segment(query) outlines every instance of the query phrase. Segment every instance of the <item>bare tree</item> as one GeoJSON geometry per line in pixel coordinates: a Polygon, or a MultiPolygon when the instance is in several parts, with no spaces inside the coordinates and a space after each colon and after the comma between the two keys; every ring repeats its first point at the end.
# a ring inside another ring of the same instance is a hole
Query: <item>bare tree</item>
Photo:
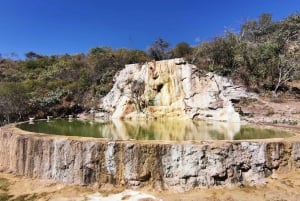
{"type": "Polygon", "coordinates": [[[279,56],[278,69],[279,73],[278,75],[278,79],[277,83],[273,92],[274,95],[278,95],[277,94],[279,87],[283,85],[289,81],[296,75],[300,73],[300,55],[296,54],[297,55],[291,55],[287,57],[283,56],[285,55],[281,55],[279,56]]]}
{"type": "Polygon", "coordinates": [[[277,95],[278,90],[280,86],[284,85],[287,82],[293,79],[300,71],[300,50],[298,44],[293,40],[298,38],[299,33],[297,32],[291,32],[288,30],[284,30],[286,31],[282,31],[280,38],[279,46],[281,47],[281,52],[279,55],[279,59],[277,69],[278,67],[278,78],[277,83],[273,92],[274,95],[277,95]]]}
{"type": "Polygon", "coordinates": [[[153,58],[158,61],[159,60],[168,59],[170,55],[169,56],[169,51],[170,43],[159,37],[157,40],[155,40],[151,47],[148,48],[148,52],[152,58],[153,56],[153,58]]]}

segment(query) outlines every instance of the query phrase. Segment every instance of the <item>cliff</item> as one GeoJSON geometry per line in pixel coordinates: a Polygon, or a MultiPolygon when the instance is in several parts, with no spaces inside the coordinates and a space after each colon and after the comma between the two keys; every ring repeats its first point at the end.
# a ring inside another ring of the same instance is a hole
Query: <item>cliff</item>
{"type": "Polygon", "coordinates": [[[275,172],[300,168],[300,142],[288,140],[256,141],[193,142],[177,143],[134,141],[114,141],[85,138],[53,136],[29,133],[10,126],[0,129],[0,171],[35,178],[49,179],[61,182],[83,185],[102,186],[110,184],[114,186],[123,186],[129,188],[135,188],[147,186],[158,189],[182,191],[203,187],[222,185],[260,184],[265,182],[265,178],[275,172]]]}
{"type": "MultiPolygon", "coordinates": [[[[128,65],[113,78],[115,82],[111,91],[103,99],[100,108],[106,112],[110,118],[116,118],[163,117],[173,117],[207,119],[236,122],[240,122],[239,114],[234,110],[232,100],[236,101],[243,97],[254,96],[256,95],[247,93],[243,87],[234,85],[231,80],[211,73],[202,73],[196,66],[189,64],[182,59],[170,59],[172,60],[155,61],[149,62],[142,65],[138,64],[132,64],[128,65]]],[[[101,117],[105,116],[105,113],[99,113],[95,116],[101,117]]]]}

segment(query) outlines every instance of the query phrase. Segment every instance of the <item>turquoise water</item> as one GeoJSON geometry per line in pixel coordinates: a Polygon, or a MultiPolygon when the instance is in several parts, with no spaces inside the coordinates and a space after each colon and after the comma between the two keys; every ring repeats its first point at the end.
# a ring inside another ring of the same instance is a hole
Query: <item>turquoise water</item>
{"type": "Polygon", "coordinates": [[[43,133],[60,135],[101,138],[105,138],[117,140],[127,140],[131,139],[138,140],[170,140],[175,141],[198,140],[232,140],[255,139],[278,138],[284,138],[294,136],[290,133],[277,130],[257,127],[245,126],[238,124],[218,122],[196,122],[189,120],[174,119],[152,120],[126,121],[116,120],[105,123],[103,123],[92,121],[69,120],[57,119],[56,120],[46,121],[36,121],[32,124],[28,123],[19,124],[17,127],[24,130],[39,133],[43,133]]]}

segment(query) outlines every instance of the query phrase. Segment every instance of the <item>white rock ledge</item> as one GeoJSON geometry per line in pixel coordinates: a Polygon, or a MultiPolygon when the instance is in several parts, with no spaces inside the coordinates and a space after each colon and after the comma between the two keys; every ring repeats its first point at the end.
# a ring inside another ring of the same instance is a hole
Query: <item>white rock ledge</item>
{"type": "Polygon", "coordinates": [[[94,139],[87,139],[76,137],[69,137],[29,134],[15,128],[6,127],[0,129],[0,171],[34,178],[47,179],[67,183],[100,187],[109,184],[113,186],[123,186],[127,188],[139,188],[147,186],[157,189],[176,191],[186,191],[203,187],[215,186],[252,185],[262,184],[266,182],[266,177],[271,176],[275,172],[296,170],[300,168],[300,141],[284,140],[240,141],[204,142],[190,142],[176,143],[139,141],[114,141],[94,139]]]}

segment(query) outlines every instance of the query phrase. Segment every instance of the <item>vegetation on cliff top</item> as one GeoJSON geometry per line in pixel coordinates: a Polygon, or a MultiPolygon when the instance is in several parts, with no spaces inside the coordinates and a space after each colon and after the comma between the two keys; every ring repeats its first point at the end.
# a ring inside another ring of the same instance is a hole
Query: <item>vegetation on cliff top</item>
{"type": "Polygon", "coordinates": [[[86,54],[66,55],[55,55],[47,56],[32,52],[26,53],[24,61],[11,58],[0,58],[0,122],[19,121],[29,116],[44,117],[48,115],[59,116],[81,112],[86,108],[96,106],[101,96],[105,95],[112,88],[114,74],[123,68],[125,64],[136,63],[141,63],[155,59],[156,60],[184,57],[191,63],[203,70],[212,71],[225,76],[230,76],[237,82],[242,83],[250,89],[260,93],[271,92],[275,95],[288,90],[299,97],[299,88],[288,88],[287,82],[300,79],[300,14],[293,14],[280,21],[273,21],[271,14],[262,14],[258,19],[246,21],[242,25],[239,34],[227,30],[224,36],[219,36],[195,46],[191,46],[185,42],[181,42],[172,48],[166,40],[159,38],[150,46],[146,52],[142,51],[122,48],[118,49],[113,49],[109,47],[99,47],[93,48],[86,54]]]}

